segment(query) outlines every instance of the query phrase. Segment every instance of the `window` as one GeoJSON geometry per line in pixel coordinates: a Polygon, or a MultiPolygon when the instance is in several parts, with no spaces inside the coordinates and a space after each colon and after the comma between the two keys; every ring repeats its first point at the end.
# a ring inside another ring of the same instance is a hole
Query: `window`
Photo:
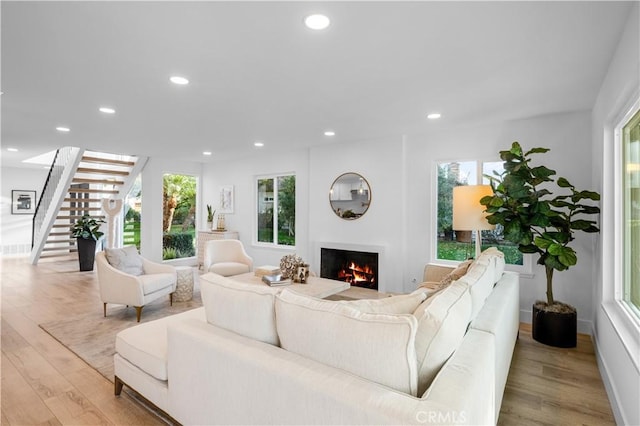
{"type": "Polygon", "coordinates": [[[623,232],[622,236],[623,242],[623,269],[624,283],[622,299],[635,314],[640,317],[640,110],[622,127],[622,158],[624,175],[622,179],[623,185],[623,232]]]}
{"type": "MultiPolygon", "coordinates": [[[[436,260],[443,261],[461,261],[475,255],[475,234],[471,231],[457,231],[453,229],[453,190],[454,186],[485,184],[490,182],[483,176],[503,172],[503,162],[456,161],[454,162],[442,162],[437,165],[437,217],[436,260]]],[[[524,266],[526,260],[518,249],[517,245],[504,240],[502,227],[498,225],[495,230],[481,230],[482,240],[482,250],[494,246],[504,253],[506,264],[524,266]]]]}
{"type": "Polygon", "coordinates": [[[141,214],[142,196],[141,175],[138,175],[124,201],[123,206],[124,220],[122,225],[123,227],[123,245],[135,245],[139,251],[140,249],[140,236],[141,214]]]}
{"type": "Polygon", "coordinates": [[[182,258],[195,256],[195,233],[196,191],[196,178],[193,176],[173,174],[164,174],[163,180],[163,260],[182,258]]]}
{"type": "Polygon", "coordinates": [[[267,177],[261,177],[257,179],[257,233],[256,238],[258,243],[264,243],[276,245],[295,246],[295,175],[278,175],[267,177]]]}

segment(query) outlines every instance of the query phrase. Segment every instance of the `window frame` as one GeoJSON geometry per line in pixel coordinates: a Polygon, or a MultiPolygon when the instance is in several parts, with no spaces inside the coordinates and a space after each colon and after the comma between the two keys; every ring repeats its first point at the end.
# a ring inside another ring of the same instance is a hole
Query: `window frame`
{"type": "MultiPolygon", "coordinates": [[[[298,186],[297,185],[297,177],[295,172],[283,172],[278,173],[259,175],[255,175],[253,179],[253,189],[254,193],[253,200],[253,220],[252,245],[257,247],[268,248],[275,248],[283,250],[294,251],[296,250],[297,238],[296,239],[296,244],[290,245],[279,244],[277,241],[278,229],[278,209],[279,203],[278,196],[279,198],[278,178],[292,176],[296,179],[296,187],[295,192],[297,205],[298,186]],[[265,179],[272,179],[274,182],[273,207],[274,215],[273,220],[274,242],[266,242],[258,240],[258,182],[265,179]]],[[[297,227],[297,207],[296,210],[296,218],[295,222],[297,227]]]]}
{"type": "MultiPolygon", "coordinates": [[[[431,227],[433,235],[430,242],[431,248],[430,262],[446,266],[456,266],[461,262],[456,260],[439,259],[437,256],[438,252],[438,169],[441,164],[457,162],[459,163],[470,162],[476,163],[476,182],[480,182],[484,185],[483,166],[486,163],[500,162],[500,159],[465,159],[459,158],[457,159],[450,159],[434,160],[432,170],[432,195],[431,199],[434,200],[433,213],[431,227]]],[[[523,265],[505,264],[505,270],[519,273],[523,277],[530,278],[534,276],[533,269],[533,254],[523,254],[523,265]]]]}
{"type": "MultiPolygon", "coordinates": [[[[603,234],[603,239],[612,241],[613,253],[607,253],[606,242],[602,245],[606,248],[599,253],[603,257],[601,274],[602,284],[602,309],[610,321],[635,367],[640,371],[640,361],[636,355],[640,350],[640,317],[636,316],[624,299],[624,242],[622,236],[624,232],[624,194],[623,190],[624,170],[624,161],[622,141],[622,129],[631,118],[640,108],[640,89],[631,97],[632,101],[628,102],[625,109],[611,121],[613,132],[613,154],[609,161],[604,161],[604,178],[603,187],[612,189],[613,209],[602,212],[607,216],[606,212],[611,212],[612,218],[612,226],[605,229],[605,233],[613,233],[609,236],[603,234]]],[[[606,150],[606,135],[605,137],[605,154],[606,150]]]]}

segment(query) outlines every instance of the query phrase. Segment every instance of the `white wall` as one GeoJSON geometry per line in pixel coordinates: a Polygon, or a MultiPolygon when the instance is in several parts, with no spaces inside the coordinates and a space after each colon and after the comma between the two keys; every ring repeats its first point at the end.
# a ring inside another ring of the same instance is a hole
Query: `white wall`
{"type": "Polygon", "coordinates": [[[598,253],[592,268],[596,281],[594,288],[594,335],[599,365],[618,424],[640,424],[640,333],[638,329],[615,301],[614,289],[619,279],[616,270],[615,248],[617,243],[615,228],[619,221],[614,208],[616,199],[616,188],[614,180],[614,128],[632,103],[640,97],[640,40],[639,7],[637,2],[633,9],[600,91],[592,113],[593,137],[592,154],[594,159],[593,184],[603,195],[602,204],[602,230],[597,240],[598,253]]]}
{"type": "MultiPolygon", "coordinates": [[[[266,148],[254,157],[221,164],[205,165],[203,175],[203,194],[202,211],[206,213],[206,204],[211,204],[214,209],[219,209],[219,194],[221,186],[234,185],[234,213],[225,215],[226,229],[239,232],[239,237],[248,253],[254,260],[254,265],[278,265],[282,256],[291,253],[295,250],[265,248],[255,243],[255,234],[256,230],[255,217],[257,191],[255,180],[257,176],[292,173],[296,174],[296,245],[295,252],[308,262],[310,255],[308,250],[309,198],[309,159],[308,150],[304,149],[280,153],[272,153],[266,148]]],[[[205,223],[201,223],[200,229],[204,228],[205,223]]]]}
{"type": "Polygon", "coordinates": [[[36,191],[36,202],[39,198],[49,170],[41,168],[23,167],[25,168],[2,167],[1,180],[0,227],[0,246],[2,255],[11,255],[16,254],[25,255],[30,253],[32,240],[32,223],[33,215],[11,215],[11,190],[32,190],[36,191]]]}
{"type": "MultiPolygon", "coordinates": [[[[406,169],[410,171],[408,182],[409,204],[407,212],[407,220],[409,232],[406,267],[410,278],[420,277],[425,260],[435,258],[433,251],[434,215],[436,211],[436,162],[466,160],[500,161],[498,151],[508,149],[513,141],[519,141],[523,148],[543,147],[550,148],[550,152],[539,156],[539,163],[557,171],[557,176],[564,176],[579,189],[592,189],[589,141],[591,137],[589,111],[544,116],[492,125],[468,128],[435,128],[422,140],[410,140],[408,144],[406,169]]],[[[567,271],[554,274],[554,296],[559,300],[577,307],[579,332],[590,333],[593,312],[592,291],[594,284],[591,268],[595,258],[592,235],[577,235],[574,247],[578,254],[578,264],[567,271]]],[[[534,256],[533,277],[521,277],[520,301],[521,321],[531,322],[531,306],[536,300],[545,298],[546,284],[544,268],[535,264],[534,256]]]]}
{"type": "MultiPolygon", "coordinates": [[[[167,173],[191,175],[198,179],[198,185],[201,185],[202,164],[193,162],[179,162],[174,160],[162,158],[150,158],[142,172],[141,238],[141,244],[140,251],[143,256],[151,260],[158,262],[162,261],[162,243],[163,232],[162,228],[163,194],[163,175],[167,173]]],[[[199,195],[196,204],[204,208],[204,217],[195,219],[206,221],[206,209],[199,195]]],[[[202,216],[202,210],[199,215],[202,216]]]]}

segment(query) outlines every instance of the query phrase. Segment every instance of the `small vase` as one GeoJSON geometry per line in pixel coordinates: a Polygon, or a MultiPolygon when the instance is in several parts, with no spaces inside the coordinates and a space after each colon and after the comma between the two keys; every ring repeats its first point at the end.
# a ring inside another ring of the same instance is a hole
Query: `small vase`
{"type": "Polygon", "coordinates": [[[217,223],[217,230],[220,231],[224,231],[225,229],[225,219],[224,214],[218,214],[217,223]]]}
{"type": "Polygon", "coordinates": [[[206,230],[209,231],[213,230],[213,221],[208,221],[207,223],[206,230]]]}

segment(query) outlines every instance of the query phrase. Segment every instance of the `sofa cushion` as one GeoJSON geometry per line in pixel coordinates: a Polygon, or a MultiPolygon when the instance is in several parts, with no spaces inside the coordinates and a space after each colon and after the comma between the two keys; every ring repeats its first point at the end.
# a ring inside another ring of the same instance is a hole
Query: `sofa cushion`
{"type": "Polygon", "coordinates": [[[174,323],[181,320],[189,318],[196,318],[204,321],[204,313],[202,308],[197,308],[186,312],[170,316],[131,327],[119,332],[116,336],[115,349],[118,354],[135,366],[158,380],[167,380],[168,376],[167,369],[167,327],[169,323],[174,323]]]}
{"type": "Polygon", "coordinates": [[[322,363],[344,370],[361,377],[411,395],[417,396],[417,379],[415,345],[415,336],[417,325],[415,316],[406,314],[394,315],[365,313],[347,304],[308,297],[285,288],[276,298],[276,322],[282,348],[322,363]]]}
{"type": "Polygon", "coordinates": [[[475,319],[477,315],[484,305],[485,301],[492,291],[495,284],[502,275],[504,268],[504,254],[494,247],[487,249],[472,263],[467,272],[460,280],[466,283],[469,287],[472,300],[472,310],[471,319],[475,319]]]}
{"type": "Polygon", "coordinates": [[[430,385],[436,374],[460,344],[466,332],[470,320],[471,306],[471,299],[467,285],[456,280],[450,286],[424,301],[416,310],[414,314],[418,322],[418,327],[416,335],[416,350],[418,374],[418,394],[422,395],[430,385]]]}
{"type": "Polygon", "coordinates": [[[350,301],[343,301],[337,302],[357,309],[362,312],[373,313],[396,314],[412,314],[418,306],[424,301],[427,296],[426,292],[415,292],[410,294],[406,294],[388,297],[380,299],[366,299],[350,301]]]}
{"type": "Polygon", "coordinates": [[[250,338],[274,345],[278,345],[279,341],[276,329],[274,305],[275,296],[284,288],[239,282],[213,273],[207,273],[200,277],[202,299],[206,314],[207,321],[212,324],[250,338]]]}
{"type": "Polygon", "coordinates": [[[143,294],[148,295],[160,290],[170,287],[176,282],[176,278],[175,274],[169,273],[160,273],[156,274],[140,275],[139,278],[142,284],[143,294]]]}
{"type": "Polygon", "coordinates": [[[136,246],[126,246],[126,247],[114,249],[106,248],[105,251],[105,256],[109,264],[113,267],[128,274],[138,276],[144,274],[142,257],[138,253],[136,246]]]}

